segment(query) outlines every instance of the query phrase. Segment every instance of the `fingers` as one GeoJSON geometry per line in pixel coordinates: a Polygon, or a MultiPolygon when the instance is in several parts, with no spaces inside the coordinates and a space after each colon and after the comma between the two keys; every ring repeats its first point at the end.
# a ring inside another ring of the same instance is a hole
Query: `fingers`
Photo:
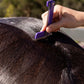
{"type": "Polygon", "coordinates": [[[47,25],[43,25],[42,29],[39,31],[46,31],[46,29],[47,25]]]}
{"type": "Polygon", "coordinates": [[[54,10],[54,17],[56,17],[54,18],[59,17],[60,20],[62,16],[62,10],[63,6],[59,5],[55,5],[54,10]]]}
{"type": "MultiPolygon", "coordinates": [[[[54,30],[55,32],[58,28],[58,31],[60,27],[58,25],[57,29],[53,30],[55,29],[51,29],[47,27],[47,21],[48,11],[44,12],[46,13],[43,13],[41,17],[42,17],[43,22],[43,26],[41,30],[41,31],[45,31],[49,32],[54,30]],[[46,28],[47,28],[47,29],[46,30],[46,28]]],[[[53,21],[55,22],[59,20],[57,19],[61,19],[62,15],[62,6],[58,5],[57,4],[54,8],[53,17],[53,21]]],[[[55,23],[53,23],[52,26],[55,26],[55,23]]],[[[51,27],[50,25],[49,27],[51,27]]]]}
{"type": "Polygon", "coordinates": [[[47,11],[41,15],[43,22],[43,26],[41,30],[39,31],[46,31],[47,23],[47,19],[48,11],[47,11]]]}
{"type": "Polygon", "coordinates": [[[63,23],[62,25],[62,21],[57,21],[59,22],[56,22],[52,24],[46,28],[46,31],[50,33],[51,32],[56,32],[61,29],[59,28],[62,27],[63,23]]]}
{"type": "Polygon", "coordinates": [[[40,16],[43,18],[48,14],[48,11],[47,11],[40,16]]]}

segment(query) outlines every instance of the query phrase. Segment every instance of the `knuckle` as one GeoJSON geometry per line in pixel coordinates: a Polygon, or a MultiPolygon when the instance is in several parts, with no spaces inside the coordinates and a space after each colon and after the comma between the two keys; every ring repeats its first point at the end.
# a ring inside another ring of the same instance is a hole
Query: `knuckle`
{"type": "Polygon", "coordinates": [[[57,5],[59,4],[55,5],[55,7],[60,7],[62,5],[57,5]]]}
{"type": "Polygon", "coordinates": [[[45,14],[44,12],[41,16],[43,19],[45,15],[45,14]]]}
{"type": "Polygon", "coordinates": [[[43,18],[43,14],[42,13],[41,18],[43,18]]]}
{"type": "Polygon", "coordinates": [[[55,5],[55,9],[61,9],[63,7],[60,5],[55,5]]]}
{"type": "Polygon", "coordinates": [[[47,11],[41,15],[41,16],[43,19],[46,15],[47,17],[48,11],[47,11]]]}

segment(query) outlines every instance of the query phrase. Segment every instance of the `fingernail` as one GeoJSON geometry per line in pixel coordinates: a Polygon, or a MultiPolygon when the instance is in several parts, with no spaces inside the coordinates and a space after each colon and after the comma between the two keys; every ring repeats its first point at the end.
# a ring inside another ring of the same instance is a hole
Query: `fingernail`
{"type": "Polygon", "coordinates": [[[42,32],[44,30],[42,29],[39,31],[42,32]]]}
{"type": "Polygon", "coordinates": [[[39,31],[45,31],[46,29],[46,25],[43,25],[42,29],[39,31]]]}
{"type": "Polygon", "coordinates": [[[42,30],[41,28],[40,33],[42,30]]]}
{"type": "Polygon", "coordinates": [[[51,28],[47,27],[46,30],[46,31],[50,33],[51,32],[51,28]]]}
{"type": "Polygon", "coordinates": [[[40,31],[41,33],[43,30],[43,26],[40,31]]]}

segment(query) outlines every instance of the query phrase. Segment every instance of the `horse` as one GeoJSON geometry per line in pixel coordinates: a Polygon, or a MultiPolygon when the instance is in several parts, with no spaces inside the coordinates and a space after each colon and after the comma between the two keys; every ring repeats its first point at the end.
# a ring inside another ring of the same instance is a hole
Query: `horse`
{"type": "Polygon", "coordinates": [[[74,40],[67,35],[61,31],[51,33],[53,34],[45,38],[38,40],[34,39],[35,34],[40,31],[40,30],[42,26],[42,21],[39,19],[31,17],[16,17],[14,18],[0,18],[0,84],[84,84],[84,49],[79,46],[74,40]]]}

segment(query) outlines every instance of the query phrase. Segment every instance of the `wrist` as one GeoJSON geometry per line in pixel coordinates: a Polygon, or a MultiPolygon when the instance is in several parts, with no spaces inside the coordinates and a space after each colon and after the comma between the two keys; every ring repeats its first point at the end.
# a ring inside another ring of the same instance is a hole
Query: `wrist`
{"type": "Polygon", "coordinates": [[[84,26],[84,12],[79,12],[78,10],[77,18],[79,25],[80,26],[84,26]]]}

